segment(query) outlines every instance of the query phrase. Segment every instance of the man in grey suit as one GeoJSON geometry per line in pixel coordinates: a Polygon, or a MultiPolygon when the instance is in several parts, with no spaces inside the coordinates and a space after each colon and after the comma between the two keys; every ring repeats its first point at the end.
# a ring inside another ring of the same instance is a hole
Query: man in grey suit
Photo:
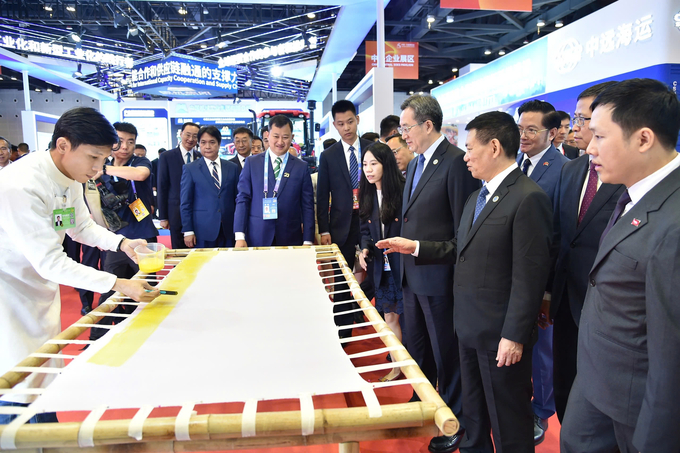
{"type": "MultiPolygon", "coordinates": [[[[552,213],[550,200],[542,189],[519,170],[514,161],[519,144],[519,133],[512,116],[501,112],[489,112],[479,116],[468,124],[465,161],[473,176],[486,181],[486,185],[467,200],[456,238],[447,242],[420,241],[416,263],[422,265],[444,261],[456,264],[454,282],[454,323],[458,336],[461,361],[463,396],[463,419],[468,439],[461,444],[461,451],[478,452],[503,452],[526,452],[534,450],[531,369],[532,347],[537,335],[537,318],[550,268],[550,249],[552,237],[552,213]]],[[[387,241],[394,251],[411,254],[416,248],[415,241],[396,238],[387,241]]]]}
{"type": "Polygon", "coordinates": [[[599,249],[589,276],[589,284],[579,329],[578,372],[570,394],[561,434],[562,452],[677,452],[680,444],[677,416],[680,405],[680,393],[677,388],[680,371],[680,245],[680,157],[675,149],[680,128],[680,103],[676,94],[663,83],[649,79],[630,79],[610,87],[594,100],[589,128],[594,136],[587,149],[603,183],[622,184],[626,187],[603,234],[599,249]]]}
{"type": "MultiPolygon", "coordinates": [[[[453,239],[459,224],[464,205],[470,194],[479,188],[479,182],[468,172],[463,158],[464,152],[447,141],[441,131],[443,116],[439,103],[431,96],[413,95],[402,103],[399,131],[409,147],[418,156],[408,165],[403,200],[403,219],[401,233],[403,237],[416,240],[447,241],[453,239]]],[[[405,255],[402,260],[402,274],[406,339],[409,352],[433,385],[438,384],[439,393],[455,414],[460,414],[462,403],[459,360],[457,341],[452,325],[454,303],[453,296],[453,262],[422,265],[411,255],[405,255]]],[[[462,429],[457,435],[432,438],[429,447],[431,452],[439,453],[455,451],[462,437],[462,429]]]]}

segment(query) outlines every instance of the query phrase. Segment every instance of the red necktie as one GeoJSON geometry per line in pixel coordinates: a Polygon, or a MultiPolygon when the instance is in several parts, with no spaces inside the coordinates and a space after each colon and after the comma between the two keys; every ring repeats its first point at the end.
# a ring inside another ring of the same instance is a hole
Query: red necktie
{"type": "Polygon", "coordinates": [[[585,192],[582,202],[578,218],[578,224],[580,224],[584,217],[597,192],[598,175],[593,164],[591,160],[590,165],[588,181],[585,192]]]}

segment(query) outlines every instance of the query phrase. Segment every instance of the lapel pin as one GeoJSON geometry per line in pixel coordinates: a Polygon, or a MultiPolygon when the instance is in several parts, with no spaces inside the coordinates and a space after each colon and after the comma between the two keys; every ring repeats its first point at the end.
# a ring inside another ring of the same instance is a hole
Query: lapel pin
{"type": "Polygon", "coordinates": [[[549,162],[545,162],[544,161],[543,166],[549,166],[549,162]]]}
{"type": "Polygon", "coordinates": [[[284,173],[283,177],[287,178],[290,177],[289,173],[284,173]]]}
{"type": "Polygon", "coordinates": [[[395,218],[395,222],[398,222],[400,220],[397,218],[395,218]]]}
{"type": "Polygon", "coordinates": [[[631,223],[633,226],[638,227],[640,225],[641,221],[639,219],[635,218],[634,218],[631,223]]]}
{"type": "Polygon", "coordinates": [[[499,200],[499,196],[495,195],[497,196],[494,196],[492,200],[494,203],[498,201],[499,200]]]}
{"type": "Polygon", "coordinates": [[[438,159],[436,159],[433,161],[433,165],[437,165],[438,163],[438,159]]]}

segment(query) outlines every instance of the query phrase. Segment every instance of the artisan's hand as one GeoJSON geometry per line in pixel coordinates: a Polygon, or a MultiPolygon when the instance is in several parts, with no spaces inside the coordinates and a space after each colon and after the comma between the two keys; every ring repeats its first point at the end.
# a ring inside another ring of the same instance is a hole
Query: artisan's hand
{"type": "Polygon", "coordinates": [[[329,234],[324,234],[322,235],[321,236],[321,245],[331,245],[332,243],[331,235],[329,234]]]}
{"type": "Polygon", "coordinates": [[[540,311],[538,317],[538,325],[543,329],[545,329],[554,323],[550,318],[550,306],[551,300],[544,298],[541,305],[540,311]]]}
{"type": "Polygon", "coordinates": [[[112,289],[121,293],[129,297],[138,302],[150,302],[160,295],[159,290],[151,286],[145,280],[131,280],[118,278],[112,289]],[[151,290],[148,293],[147,290],[151,290]]]}
{"type": "Polygon", "coordinates": [[[368,256],[369,250],[367,249],[363,249],[359,254],[359,259],[360,265],[365,272],[367,269],[367,264],[366,259],[368,256]]]}
{"type": "Polygon", "coordinates": [[[416,249],[416,241],[411,240],[400,237],[395,237],[382,240],[376,243],[376,247],[383,249],[387,249],[384,253],[392,253],[413,254],[416,249]]]}
{"type": "Polygon", "coordinates": [[[499,367],[512,365],[519,362],[522,356],[523,350],[523,344],[519,343],[503,338],[502,338],[499,343],[498,351],[496,359],[498,362],[497,366],[499,367]]]}
{"type": "Polygon", "coordinates": [[[133,262],[138,263],[137,257],[134,249],[138,246],[143,245],[147,245],[147,241],[143,239],[136,239],[132,240],[128,239],[124,239],[120,247],[121,251],[124,251],[133,262]]]}
{"type": "Polygon", "coordinates": [[[160,220],[160,224],[161,228],[165,229],[169,229],[169,221],[167,220],[160,220]]]}
{"type": "Polygon", "coordinates": [[[196,236],[194,235],[189,235],[184,237],[184,241],[186,246],[190,248],[191,248],[195,247],[196,243],[196,236]]]}
{"type": "Polygon", "coordinates": [[[244,240],[237,240],[235,244],[235,248],[247,248],[248,246],[246,241],[244,240]]]}

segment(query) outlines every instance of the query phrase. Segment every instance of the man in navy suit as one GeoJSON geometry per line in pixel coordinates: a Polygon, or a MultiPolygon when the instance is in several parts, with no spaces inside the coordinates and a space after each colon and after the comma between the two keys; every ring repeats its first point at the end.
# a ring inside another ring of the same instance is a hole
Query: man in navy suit
{"type": "Polygon", "coordinates": [[[160,224],[162,228],[170,229],[172,249],[186,248],[183,236],[180,209],[180,188],[183,166],[200,158],[200,154],[194,150],[198,138],[199,126],[191,121],[183,124],[181,131],[181,141],[178,147],[167,151],[159,156],[159,164],[157,180],[157,193],[160,224]]]}
{"type": "Polygon", "coordinates": [[[236,164],[219,158],[219,151],[222,137],[220,131],[214,126],[200,128],[198,135],[199,150],[204,157],[184,166],[181,182],[181,208],[182,226],[185,245],[190,248],[234,247],[233,225],[239,170],[236,164]]]}
{"type": "Polygon", "coordinates": [[[556,111],[560,118],[560,126],[554,139],[553,140],[553,144],[559,152],[569,159],[572,160],[578,158],[580,154],[579,149],[565,143],[565,141],[571,128],[571,119],[568,113],[561,111],[556,111]]]}
{"type": "MultiPolygon", "coordinates": [[[[351,269],[355,262],[356,249],[360,242],[360,230],[358,194],[362,152],[374,142],[358,138],[357,130],[360,119],[352,102],[347,100],[341,100],[332,105],[333,124],[342,139],[322,152],[319,165],[317,188],[317,217],[322,246],[336,243],[351,269]]],[[[338,326],[352,325],[354,318],[353,313],[336,314],[335,321],[338,326]]],[[[334,304],[334,313],[340,313],[359,307],[354,304],[334,304]]],[[[334,294],[335,302],[352,299],[349,292],[334,294]]],[[[341,338],[351,336],[351,329],[344,329],[339,332],[341,338]]],[[[335,291],[348,290],[347,285],[337,285],[333,287],[335,291]]],[[[336,276],[336,282],[345,280],[336,276]]]]}
{"type": "MultiPolygon", "coordinates": [[[[518,123],[521,136],[520,143],[520,155],[517,160],[523,172],[533,180],[545,191],[549,198],[553,200],[562,167],[569,160],[557,150],[551,143],[555,137],[560,126],[560,118],[551,104],[543,101],[533,100],[522,104],[518,110],[520,117],[518,123]]],[[[533,350],[532,377],[534,388],[533,406],[535,417],[535,440],[537,444],[543,441],[548,425],[548,420],[555,412],[555,407],[553,391],[552,328],[548,318],[549,304],[549,295],[547,294],[542,307],[538,340],[533,350]]]]}
{"type": "Polygon", "coordinates": [[[313,189],[306,163],[292,156],[288,153],[293,137],[293,124],[285,115],[276,115],[269,120],[269,150],[247,159],[240,176],[234,225],[236,240],[236,247],[309,245],[313,243],[315,231],[313,189]]]}
{"type": "MultiPolygon", "coordinates": [[[[556,409],[559,420],[563,420],[570,391],[576,375],[578,328],[588,283],[588,275],[596,256],[600,239],[618,200],[625,187],[619,184],[607,184],[600,181],[592,163],[592,156],[582,156],[565,164],[555,193],[555,234],[556,244],[559,248],[551,294],[550,317],[553,321],[554,396],[556,409]]],[[[596,97],[615,82],[605,82],[588,88],[578,96],[574,119],[574,127],[579,135],[577,143],[584,152],[592,138],[592,132],[588,129],[591,113],[590,106],[596,97]]]]}
{"type": "Polygon", "coordinates": [[[249,128],[243,127],[238,127],[233,134],[233,141],[236,151],[236,155],[229,160],[239,166],[239,170],[242,170],[245,164],[245,159],[251,155],[252,143],[254,136],[253,132],[249,128]]]}

